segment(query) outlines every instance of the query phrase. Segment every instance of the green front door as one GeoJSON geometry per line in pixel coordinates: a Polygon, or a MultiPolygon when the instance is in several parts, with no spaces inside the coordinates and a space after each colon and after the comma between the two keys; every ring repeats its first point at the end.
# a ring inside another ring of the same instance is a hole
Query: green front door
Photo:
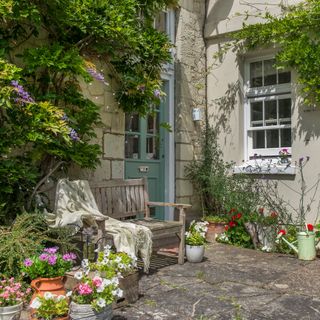
{"type": "MultiPolygon", "coordinates": [[[[126,134],[125,139],[125,179],[147,177],[148,179],[148,188],[150,201],[164,201],[164,186],[165,182],[164,171],[164,161],[165,157],[164,150],[165,137],[164,130],[166,129],[161,128],[160,123],[166,121],[164,111],[166,108],[166,99],[164,99],[160,106],[154,108],[154,112],[146,117],[142,117],[135,113],[126,114],[125,125],[126,134]]],[[[164,219],[164,210],[161,208],[152,208],[151,214],[160,219],[164,219]]]]}

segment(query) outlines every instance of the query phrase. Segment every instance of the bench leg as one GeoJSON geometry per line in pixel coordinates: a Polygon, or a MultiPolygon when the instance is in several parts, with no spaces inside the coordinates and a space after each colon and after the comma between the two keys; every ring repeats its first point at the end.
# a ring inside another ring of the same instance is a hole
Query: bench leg
{"type": "Polygon", "coordinates": [[[186,215],[184,209],[185,208],[179,208],[179,221],[183,223],[182,224],[180,235],[180,240],[178,258],[178,264],[184,264],[185,256],[185,233],[186,215]]]}

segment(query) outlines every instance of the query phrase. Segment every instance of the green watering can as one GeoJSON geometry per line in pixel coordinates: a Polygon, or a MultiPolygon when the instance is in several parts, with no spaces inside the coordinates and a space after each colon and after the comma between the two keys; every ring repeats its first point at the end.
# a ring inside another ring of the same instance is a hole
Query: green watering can
{"type": "Polygon", "coordinates": [[[306,232],[298,232],[297,235],[297,240],[291,243],[286,239],[282,236],[281,238],[284,242],[298,254],[298,258],[302,260],[314,260],[316,257],[316,247],[315,236],[315,232],[311,232],[310,231],[306,232]],[[293,244],[295,244],[298,243],[297,247],[293,244]]]}

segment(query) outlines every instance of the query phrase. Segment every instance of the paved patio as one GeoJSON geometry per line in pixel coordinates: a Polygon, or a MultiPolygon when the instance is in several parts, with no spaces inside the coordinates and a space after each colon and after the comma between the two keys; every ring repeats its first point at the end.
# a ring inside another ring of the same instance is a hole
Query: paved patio
{"type": "MultiPolygon", "coordinates": [[[[171,265],[153,271],[148,275],[143,275],[140,282],[140,288],[141,298],[134,304],[125,308],[115,310],[113,320],[136,319],[143,320],[196,319],[200,320],[217,319],[253,320],[258,319],[286,319],[295,320],[320,319],[320,259],[311,262],[299,261],[296,257],[278,254],[269,254],[215,243],[206,249],[206,258],[204,262],[197,264],[186,263],[182,266],[177,264],[171,265]]],[[[170,264],[170,259],[166,262],[170,264]]]]}

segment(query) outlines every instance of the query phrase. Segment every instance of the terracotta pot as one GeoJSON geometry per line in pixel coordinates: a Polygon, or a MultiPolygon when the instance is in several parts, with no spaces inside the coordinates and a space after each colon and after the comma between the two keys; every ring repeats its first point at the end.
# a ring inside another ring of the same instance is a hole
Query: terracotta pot
{"type": "Polygon", "coordinates": [[[66,291],[64,287],[64,284],[66,280],[66,278],[61,276],[62,277],[46,278],[39,278],[32,280],[31,285],[31,286],[35,291],[32,297],[31,302],[35,297],[39,296],[43,296],[45,292],[51,292],[52,294],[61,295],[66,295],[66,291]]]}
{"type": "Polygon", "coordinates": [[[223,233],[225,230],[225,223],[217,223],[209,222],[208,227],[207,225],[208,229],[206,235],[206,240],[211,243],[214,242],[217,235],[223,233]]]}

